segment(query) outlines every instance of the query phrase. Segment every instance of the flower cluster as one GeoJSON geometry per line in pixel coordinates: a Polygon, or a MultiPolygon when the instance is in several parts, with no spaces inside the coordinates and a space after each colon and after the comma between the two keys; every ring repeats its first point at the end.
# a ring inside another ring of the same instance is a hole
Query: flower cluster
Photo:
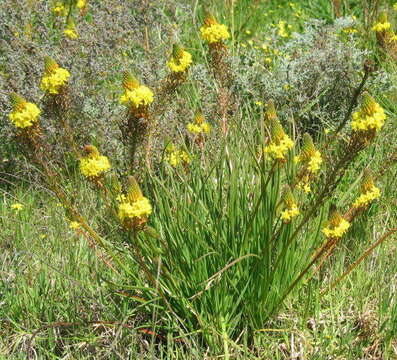
{"type": "Polygon", "coordinates": [[[377,23],[373,25],[372,30],[376,32],[383,32],[391,28],[391,25],[387,18],[387,14],[385,13],[381,13],[379,16],[378,21],[377,23]]]}
{"type": "Polygon", "coordinates": [[[176,148],[174,144],[169,144],[166,149],[166,154],[165,158],[166,160],[171,166],[176,167],[180,164],[188,165],[191,161],[190,157],[186,151],[179,149],[176,148]]]}
{"type": "Polygon", "coordinates": [[[21,128],[26,128],[31,126],[38,121],[40,113],[40,109],[33,103],[28,102],[23,98],[15,94],[11,94],[11,99],[13,106],[13,111],[9,115],[10,120],[16,127],[21,128]]]}
{"type": "Polygon", "coordinates": [[[94,179],[99,177],[105,172],[110,169],[110,165],[109,161],[107,157],[101,155],[96,147],[92,145],[87,145],[84,150],[87,154],[86,156],[81,158],[79,166],[80,166],[80,170],[83,175],[88,178],[94,179]]]}
{"type": "Polygon", "coordinates": [[[298,206],[293,195],[289,186],[287,186],[284,191],[282,199],[285,208],[281,213],[281,218],[285,224],[289,222],[295,217],[299,215],[300,213],[298,206]]]}
{"type": "Polygon", "coordinates": [[[275,160],[285,160],[285,157],[289,150],[294,147],[294,142],[290,138],[284,131],[277,117],[272,117],[270,120],[270,143],[264,147],[264,153],[271,158],[275,160]]]}
{"type": "Polygon", "coordinates": [[[170,59],[167,63],[168,66],[171,71],[176,73],[181,72],[185,72],[190,66],[192,62],[192,55],[179,46],[178,45],[174,45],[172,55],[170,59]]]}
{"type": "Polygon", "coordinates": [[[69,19],[66,29],[62,32],[64,32],[65,36],[72,40],[74,40],[78,38],[79,36],[77,32],[76,27],[72,19],[70,17],[70,21],[69,19]]]}
{"type": "Polygon", "coordinates": [[[146,106],[150,105],[153,101],[153,97],[154,97],[153,93],[149,88],[144,85],[140,85],[139,81],[135,77],[131,76],[128,72],[124,72],[123,85],[125,91],[123,95],[121,95],[120,99],[120,103],[127,106],[130,106],[136,109],[142,106],[146,106]]]}
{"type": "Polygon", "coordinates": [[[363,96],[362,104],[359,110],[352,114],[353,120],[351,125],[354,132],[355,131],[380,130],[384,124],[386,117],[384,110],[367,92],[363,96]]]}
{"type": "Polygon", "coordinates": [[[280,20],[277,25],[278,33],[279,36],[285,38],[289,37],[289,34],[286,28],[291,29],[292,26],[291,25],[287,25],[286,21],[280,20]]]}
{"type": "Polygon", "coordinates": [[[199,112],[195,114],[194,120],[193,122],[188,124],[187,126],[187,130],[191,133],[195,135],[204,134],[208,134],[211,130],[211,125],[207,122],[206,122],[204,117],[202,113],[200,112],[199,112]]]}
{"type": "Polygon", "coordinates": [[[376,187],[373,181],[372,174],[369,170],[365,170],[361,186],[361,194],[356,200],[353,204],[353,207],[357,208],[364,207],[368,206],[372,201],[380,197],[381,193],[379,188],[376,187]]]}
{"type": "Polygon", "coordinates": [[[315,147],[313,141],[311,137],[307,132],[303,136],[302,148],[300,154],[294,158],[295,163],[302,163],[304,167],[300,176],[300,179],[297,185],[298,188],[308,193],[311,191],[310,182],[315,176],[319,172],[321,165],[323,161],[321,153],[315,147]]]}
{"type": "Polygon", "coordinates": [[[84,9],[86,7],[87,3],[87,1],[85,0],[77,0],[76,7],[79,9],[84,9]]]}
{"type": "Polygon", "coordinates": [[[210,44],[217,43],[227,39],[230,37],[227,26],[222,24],[219,24],[216,20],[212,15],[208,15],[204,21],[204,25],[200,28],[201,36],[205,40],[210,44]]]}
{"type": "Polygon", "coordinates": [[[43,77],[42,77],[40,86],[42,90],[48,93],[53,95],[55,94],[59,94],[61,88],[67,84],[70,74],[67,70],[62,68],[51,58],[47,57],[45,60],[45,71],[43,77]]]}
{"type": "Polygon", "coordinates": [[[129,179],[129,188],[126,196],[120,197],[121,201],[118,207],[118,216],[121,221],[126,225],[130,224],[132,220],[132,226],[136,225],[136,226],[144,224],[147,220],[147,216],[152,213],[152,207],[148,199],[144,197],[137,182],[136,182],[135,178],[131,177],[129,179]]]}
{"type": "Polygon", "coordinates": [[[330,212],[330,216],[326,227],[322,229],[322,231],[327,238],[341,238],[348,230],[350,226],[350,224],[347,220],[342,217],[336,209],[334,209],[330,212]]]}
{"type": "Polygon", "coordinates": [[[53,8],[52,9],[53,14],[57,16],[66,16],[68,11],[62,2],[56,2],[53,8]]]}

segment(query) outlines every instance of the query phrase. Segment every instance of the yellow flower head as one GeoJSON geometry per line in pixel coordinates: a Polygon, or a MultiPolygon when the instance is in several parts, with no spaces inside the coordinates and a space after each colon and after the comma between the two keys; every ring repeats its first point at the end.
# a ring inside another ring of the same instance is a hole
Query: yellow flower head
{"type": "Polygon", "coordinates": [[[286,155],[290,149],[294,146],[294,143],[284,131],[277,117],[271,117],[270,120],[270,131],[271,139],[269,144],[264,147],[264,153],[271,158],[275,160],[284,160],[286,155]]]}
{"type": "Polygon", "coordinates": [[[87,3],[87,1],[85,0],[77,0],[76,7],[79,9],[84,9],[86,7],[87,3]]]}
{"type": "Polygon", "coordinates": [[[281,37],[285,38],[289,36],[288,32],[287,31],[287,26],[286,21],[280,20],[278,24],[277,23],[278,35],[281,37]]]}
{"type": "Polygon", "coordinates": [[[300,213],[298,206],[293,195],[289,186],[286,186],[283,193],[282,200],[285,208],[281,213],[281,218],[285,224],[289,222],[295,217],[299,215],[300,213]]]}
{"type": "Polygon", "coordinates": [[[190,157],[186,151],[178,149],[172,144],[169,144],[166,149],[167,154],[166,154],[165,158],[166,160],[171,166],[176,167],[180,164],[189,164],[191,161],[190,157]]]}
{"type": "Polygon", "coordinates": [[[303,136],[302,148],[299,156],[295,157],[294,161],[297,163],[302,162],[306,164],[307,168],[312,174],[316,174],[320,169],[320,167],[323,161],[321,154],[315,147],[311,136],[307,132],[303,136]]]}
{"type": "Polygon", "coordinates": [[[195,135],[204,134],[208,134],[211,130],[211,125],[207,122],[205,120],[204,116],[201,112],[197,112],[194,117],[194,118],[193,122],[188,124],[187,126],[187,130],[193,134],[195,135]]]}
{"type": "Polygon", "coordinates": [[[73,230],[75,230],[79,229],[81,225],[80,224],[79,222],[75,221],[71,221],[69,225],[69,228],[73,230]]]}
{"type": "Polygon", "coordinates": [[[66,16],[68,11],[67,10],[63,3],[59,1],[58,3],[57,1],[52,9],[53,14],[57,16],[66,16]]]}
{"type": "Polygon", "coordinates": [[[127,220],[136,220],[145,222],[147,218],[152,212],[152,207],[148,199],[144,197],[137,182],[134,177],[130,177],[129,180],[130,185],[126,196],[124,200],[119,204],[118,211],[118,216],[121,221],[124,222],[127,220]]]}
{"type": "Polygon", "coordinates": [[[192,62],[192,55],[179,46],[175,44],[173,48],[173,52],[171,57],[167,64],[171,71],[176,73],[181,72],[185,72],[190,66],[192,62]]]}
{"type": "Polygon", "coordinates": [[[386,117],[384,110],[368,93],[364,93],[362,103],[360,108],[358,111],[354,112],[352,116],[353,120],[351,125],[354,132],[355,131],[379,130],[383,127],[386,117]]]}
{"type": "Polygon", "coordinates": [[[88,178],[96,178],[102,175],[102,174],[110,169],[110,164],[108,158],[105,156],[101,156],[99,152],[95,146],[91,145],[87,145],[85,148],[86,156],[80,159],[80,170],[83,175],[88,178]]]}
{"type": "Polygon", "coordinates": [[[212,15],[208,15],[204,21],[204,25],[200,29],[201,35],[204,40],[211,44],[220,42],[229,38],[230,36],[227,26],[222,24],[219,24],[216,20],[212,15]]]}
{"type": "Polygon", "coordinates": [[[16,211],[17,212],[18,212],[23,209],[23,205],[19,203],[16,203],[11,205],[11,209],[16,211]]]}
{"type": "Polygon", "coordinates": [[[79,36],[77,32],[76,27],[71,17],[68,21],[68,23],[66,29],[62,32],[64,32],[65,36],[72,40],[74,40],[78,38],[79,36]]]}
{"type": "Polygon", "coordinates": [[[390,29],[391,25],[389,21],[388,23],[387,14],[385,13],[381,13],[379,16],[378,21],[377,23],[373,25],[372,30],[376,32],[382,32],[386,30],[390,29]]]}
{"type": "Polygon", "coordinates": [[[9,115],[10,120],[16,127],[21,128],[25,128],[29,127],[38,122],[39,114],[40,116],[40,111],[38,107],[33,103],[28,102],[23,98],[16,94],[11,94],[11,101],[13,105],[13,111],[9,115]]]}
{"type": "Polygon", "coordinates": [[[330,212],[330,216],[326,227],[322,229],[322,231],[327,238],[340,238],[346,233],[350,226],[350,223],[342,217],[336,209],[332,209],[330,212]]]}
{"type": "Polygon", "coordinates": [[[70,74],[67,70],[62,68],[51,58],[47,57],[45,60],[45,71],[43,76],[41,80],[40,88],[44,91],[50,94],[59,94],[60,89],[67,84],[70,74]]]}
{"type": "Polygon", "coordinates": [[[123,78],[123,86],[125,91],[123,95],[121,95],[120,99],[120,103],[127,106],[131,106],[134,108],[138,108],[141,106],[146,106],[150,105],[153,101],[154,96],[152,91],[147,87],[143,85],[140,85],[139,81],[135,77],[131,76],[128,72],[125,72],[123,78]]]}
{"type": "Polygon", "coordinates": [[[353,207],[357,208],[364,207],[368,206],[372,201],[380,197],[381,193],[379,188],[376,187],[373,180],[372,173],[369,169],[366,169],[364,173],[362,182],[361,187],[361,194],[356,200],[353,205],[353,207]]]}

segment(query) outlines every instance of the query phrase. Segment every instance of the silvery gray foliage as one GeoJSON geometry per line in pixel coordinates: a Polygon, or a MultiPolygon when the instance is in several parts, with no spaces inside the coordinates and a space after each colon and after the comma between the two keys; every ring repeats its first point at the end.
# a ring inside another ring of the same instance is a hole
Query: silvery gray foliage
{"type": "MultiPolygon", "coordinates": [[[[281,115],[285,118],[293,118],[300,129],[304,131],[315,131],[325,127],[332,127],[338,124],[344,117],[353,95],[363,76],[364,63],[371,55],[368,50],[360,49],[354,36],[343,32],[343,29],[354,25],[354,20],[350,18],[340,18],[331,26],[320,20],[311,20],[306,23],[306,30],[302,33],[294,33],[292,38],[278,48],[281,54],[276,58],[274,65],[270,68],[263,65],[263,54],[261,50],[249,49],[240,60],[238,75],[238,91],[245,91],[246,95],[262,101],[273,99],[277,106],[281,115]]],[[[391,90],[391,77],[384,71],[377,71],[367,83],[367,89],[373,92],[391,90]]]]}

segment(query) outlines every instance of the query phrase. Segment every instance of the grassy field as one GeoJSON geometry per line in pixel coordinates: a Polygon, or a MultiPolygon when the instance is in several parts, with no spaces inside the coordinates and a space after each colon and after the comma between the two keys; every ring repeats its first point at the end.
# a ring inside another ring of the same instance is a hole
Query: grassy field
{"type": "Polygon", "coordinates": [[[0,359],[347,359],[397,359],[397,240],[396,53],[397,5],[392,1],[359,0],[231,1],[138,1],[106,0],[70,1],[21,0],[0,2],[0,266],[0,359]],[[56,95],[40,86],[46,55],[70,72],[70,78],[56,95]],[[19,111],[25,102],[9,98],[15,92],[41,108],[40,119],[23,129],[8,114],[19,111]],[[153,103],[125,106],[119,99],[136,85],[126,70],[154,92],[153,103]],[[84,176],[82,161],[94,158],[88,144],[94,145],[110,160],[111,168],[97,176],[84,176]],[[379,127],[354,130],[355,112],[362,111],[372,122],[381,107],[387,118],[379,127]],[[226,24],[229,36],[212,43],[204,40],[200,27],[213,23],[226,24]],[[194,59],[188,71],[172,72],[166,62],[180,56],[179,43],[194,59]],[[122,215],[121,207],[138,203],[145,207],[141,215],[122,215]],[[360,206],[355,201],[377,186],[381,195],[360,206]],[[351,225],[341,235],[325,235],[323,228],[336,229],[343,220],[351,225]],[[288,138],[293,144],[280,151],[280,142],[288,138]],[[311,162],[318,152],[322,156],[317,168],[311,162]],[[376,32],[375,24],[389,24],[376,32]],[[68,38],[65,28],[77,34],[68,38]]]}

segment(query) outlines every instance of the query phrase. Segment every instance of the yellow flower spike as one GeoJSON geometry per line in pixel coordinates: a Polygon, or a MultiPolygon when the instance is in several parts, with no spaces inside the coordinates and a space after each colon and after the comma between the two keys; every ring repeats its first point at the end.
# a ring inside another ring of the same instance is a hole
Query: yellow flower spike
{"type": "Polygon", "coordinates": [[[51,10],[54,15],[59,16],[66,16],[68,11],[67,10],[63,3],[64,2],[57,1],[54,6],[51,10]]]}
{"type": "Polygon", "coordinates": [[[381,194],[380,189],[375,186],[372,173],[368,168],[364,172],[362,181],[361,186],[361,194],[356,200],[353,205],[353,207],[357,208],[364,207],[368,206],[371,202],[380,197],[381,194]]]}
{"type": "Polygon", "coordinates": [[[110,162],[106,156],[101,156],[98,150],[95,146],[91,145],[86,145],[84,149],[86,156],[81,158],[79,166],[82,174],[86,177],[90,179],[95,179],[99,177],[104,173],[110,169],[110,162]]]}
{"type": "MultiPolygon", "coordinates": [[[[313,141],[312,137],[308,133],[304,133],[303,138],[302,147],[300,155],[295,158],[295,162],[302,162],[307,164],[307,169],[313,174],[318,172],[323,161],[321,154],[315,147],[313,141]]],[[[307,192],[305,188],[306,193],[307,192]]]]}
{"type": "Polygon", "coordinates": [[[191,161],[190,157],[187,152],[183,150],[177,149],[175,145],[171,143],[167,145],[166,149],[167,155],[166,153],[165,159],[172,167],[176,167],[181,163],[186,165],[190,163],[191,161]]]}
{"type": "Polygon", "coordinates": [[[71,221],[69,225],[69,228],[73,230],[76,230],[80,228],[81,226],[79,222],[75,221],[71,221]]]}
{"type": "Polygon", "coordinates": [[[167,64],[171,71],[176,73],[180,72],[184,72],[187,71],[190,66],[192,62],[192,55],[177,44],[174,44],[173,49],[172,56],[168,62],[167,64]]]}
{"type": "Polygon", "coordinates": [[[269,125],[271,121],[273,119],[278,119],[277,113],[275,107],[274,101],[272,100],[270,100],[266,105],[265,118],[265,120],[269,125]]]}
{"type": "Polygon", "coordinates": [[[353,131],[365,131],[372,130],[379,131],[383,126],[386,119],[386,115],[383,108],[367,93],[367,92],[363,94],[362,103],[358,111],[354,112],[352,115],[353,120],[351,124],[353,131]]]}
{"type": "Polygon", "coordinates": [[[72,18],[69,18],[68,21],[66,29],[63,32],[65,36],[72,40],[74,40],[78,38],[79,36],[77,32],[75,24],[72,18]]]}
{"type": "Polygon", "coordinates": [[[85,0],[77,0],[76,5],[77,8],[81,10],[85,8],[87,4],[87,1],[85,0]]]}
{"type": "Polygon", "coordinates": [[[193,122],[188,124],[187,126],[187,130],[193,134],[195,135],[204,134],[208,134],[211,130],[211,126],[207,121],[206,123],[205,118],[203,114],[199,111],[195,114],[193,122]]]}
{"type": "Polygon", "coordinates": [[[332,206],[327,224],[327,226],[322,229],[322,231],[327,238],[341,238],[348,230],[350,226],[350,223],[340,215],[335,206],[332,206]]]}
{"type": "Polygon", "coordinates": [[[44,74],[41,80],[40,86],[41,90],[42,90],[49,94],[54,95],[58,94],[61,88],[67,85],[68,80],[70,76],[70,74],[67,70],[62,68],[50,57],[46,57],[45,60],[44,74]]]}
{"type": "Polygon", "coordinates": [[[132,91],[133,90],[139,88],[140,84],[138,80],[127,71],[126,70],[123,74],[123,78],[122,83],[123,88],[127,91],[128,90],[132,91]]]}
{"type": "Polygon", "coordinates": [[[204,25],[200,28],[201,36],[205,40],[210,44],[217,43],[227,39],[230,37],[227,26],[222,24],[219,24],[213,15],[208,14],[204,21],[204,25]]]}
{"type": "Polygon", "coordinates": [[[11,209],[17,212],[21,211],[23,209],[23,205],[19,203],[16,203],[11,205],[11,209]]]}
{"type": "Polygon", "coordinates": [[[383,12],[379,15],[377,23],[373,25],[372,30],[376,32],[382,32],[389,29],[391,26],[390,22],[388,21],[387,14],[384,12],[383,12]]]}
{"type": "Polygon", "coordinates": [[[128,186],[126,198],[127,200],[128,201],[132,203],[143,197],[143,194],[137,181],[135,177],[133,176],[129,176],[128,179],[128,186]]]}
{"type": "Polygon", "coordinates": [[[40,109],[33,103],[28,102],[22,97],[14,93],[10,96],[13,107],[13,111],[9,114],[9,118],[12,123],[18,128],[27,128],[33,125],[38,122],[39,117],[40,113],[40,109]]]}
{"type": "Polygon", "coordinates": [[[285,224],[289,222],[295,217],[299,215],[299,209],[295,199],[289,186],[287,185],[286,185],[283,192],[282,199],[285,208],[286,209],[281,212],[281,218],[285,224]]]}
{"type": "Polygon", "coordinates": [[[270,133],[271,137],[270,142],[267,146],[264,147],[264,153],[268,156],[274,160],[285,160],[285,157],[288,152],[294,145],[294,143],[285,132],[281,125],[277,117],[272,117],[270,120],[270,133]]]}
{"type": "Polygon", "coordinates": [[[118,213],[119,219],[123,222],[130,220],[137,220],[137,223],[130,224],[132,227],[136,226],[140,226],[147,222],[147,216],[152,213],[152,208],[150,203],[148,199],[144,197],[140,188],[135,178],[131,176],[128,179],[128,189],[125,201],[122,201],[119,205],[118,209],[118,213]]]}
{"type": "Polygon", "coordinates": [[[140,85],[139,81],[133,76],[128,72],[124,72],[122,84],[125,91],[123,95],[122,94],[119,100],[121,104],[132,107],[136,109],[142,106],[146,106],[150,105],[153,101],[154,95],[152,91],[148,87],[144,85],[140,85]]]}

